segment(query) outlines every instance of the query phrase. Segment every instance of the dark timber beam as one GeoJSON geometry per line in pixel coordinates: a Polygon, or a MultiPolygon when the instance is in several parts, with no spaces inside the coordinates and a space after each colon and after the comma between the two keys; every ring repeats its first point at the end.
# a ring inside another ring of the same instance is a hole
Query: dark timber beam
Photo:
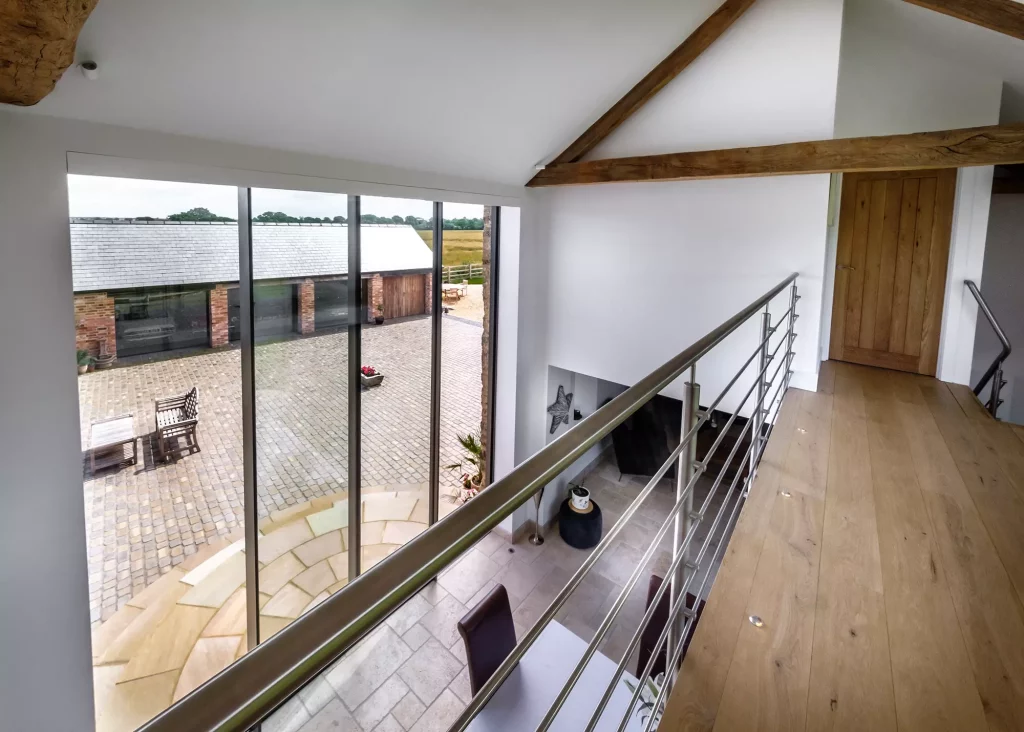
{"type": "Polygon", "coordinates": [[[549,164],[571,163],[579,161],[696,59],[716,40],[753,4],[755,0],[726,0],[713,14],[597,121],[549,164]]]}
{"type": "Polygon", "coordinates": [[[73,62],[78,36],[86,20],[96,5],[98,0],[1,0],[0,5],[0,103],[28,106],[36,104],[52,91],[61,75],[73,62]]]}
{"type": "Polygon", "coordinates": [[[1024,163],[1024,124],[1007,125],[887,136],[838,139],[753,147],[677,153],[591,161],[549,166],[539,172],[528,185],[534,187],[622,182],[659,181],[823,173],[910,170],[1024,163]]]}
{"type": "Polygon", "coordinates": [[[944,14],[1024,41],[1024,5],[1014,0],[905,0],[906,2],[944,14]]]}

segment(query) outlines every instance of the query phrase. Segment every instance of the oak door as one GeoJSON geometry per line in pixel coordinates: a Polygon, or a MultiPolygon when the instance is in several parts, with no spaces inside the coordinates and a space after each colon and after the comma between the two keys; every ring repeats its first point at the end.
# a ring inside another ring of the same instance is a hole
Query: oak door
{"type": "Polygon", "coordinates": [[[831,359],[935,376],[936,370],[955,192],[956,169],[900,172],[845,174],[843,178],[830,350],[831,359]]]}

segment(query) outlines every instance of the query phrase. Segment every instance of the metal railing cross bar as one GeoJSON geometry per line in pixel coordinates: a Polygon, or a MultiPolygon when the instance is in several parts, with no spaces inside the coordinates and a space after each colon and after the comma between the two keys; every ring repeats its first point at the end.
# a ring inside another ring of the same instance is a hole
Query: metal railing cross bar
{"type": "MultiPolygon", "coordinates": [[[[639,678],[637,687],[620,722],[617,732],[623,732],[634,707],[660,653],[660,649],[667,639],[668,629],[678,616],[678,612],[686,603],[680,603],[671,613],[662,632],[654,645],[652,654],[643,672],[639,678]]],[[[680,653],[696,620],[696,613],[686,619],[678,647],[680,653]]],[[[710,578],[710,572],[706,572],[695,596],[699,601],[710,578]]],[[[666,664],[666,675],[675,668],[678,661],[678,653],[670,658],[666,652],[666,661],[673,661],[666,664]]],[[[717,545],[711,566],[717,561],[727,543],[723,541],[717,545]]],[[[737,500],[727,525],[732,523],[739,508],[745,501],[737,500]]],[[[652,714],[652,718],[660,705],[659,702],[667,685],[666,683],[659,692],[652,714]]],[[[680,591],[684,594],[697,573],[695,572],[688,577],[680,591]]],[[[777,387],[770,403],[774,404],[779,398],[784,382],[777,387]]],[[[766,449],[767,439],[758,446],[758,462],[766,449]]],[[[744,483],[750,483],[755,476],[748,475],[744,483]]],[[[735,487],[739,474],[733,480],[730,491],[735,487]]],[[[701,552],[706,552],[708,541],[706,540],[701,552]]],[[[703,558],[698,554],[698,565],[703,558]]],[[[755,447],[753,442],[747,452],[755,447]]]]}
{"type": "MultiPolygon", "coordinates": [[[[670,587],[667,581],[661,585],[652,599],[636,631],[631,639],[587,728],[585,732],[592,732],[599,721],[619,679],[629,659],[654,615],[661,599],[670,587]]],[[[693,563],[698,567],[706,552],[706,549],[719,525],[722,514],[732,495],[742,471],[738,471],[732,482],[724,500],[693,563]]],[[[701,521],[699,518],[690,528],[684,547],[673,559],[665,577],[672,576],[686,556],[686,550],[701,521]]],[[[716,492],[721,480],[718,480],[709,492],[701,511],[703,514],[716,492]]],[[[752,441],[741,461],[746,461],[756,444],[752,441]]],[[[683,598],[690,581],[689,579],[684,581],[680,593],[683,598]]],[[[719,479],[723,476],[731,463],[731,459],[719,472],[719,479]]],[[[666,636],[671,623],[667,623],[664,632],[666,636]]],[[[640,564],[641,571],[646,564],[643,560],[640,564]]],[[[743,431],[753,423],[749,421],[743,431]]],[[[777,387],[775,394],[777,396],[780,391],[777,387]]],[[[744,482],[750,481],[750,474],[744,482]]],[[[777,368],[775,376],[779,375],[777,368]]],[[[656,647],[660,647],[660,640],[656,647]]],[[[680,603],[680,607],[685,603],[680,603]]]]}
{"type": "MultiPolygon", "coordinates": [[[[245,732],[260,722],[305,686],[491,530],[699,360],[797,278],[796,272],[644,377],[481,492],[472,501],[418,535],[399,550],[260,645],[140,728],[145,732],[176,732],[186,729],[208,732],[245,732]]],[[[471,702],[467,722],[476,714],[500,683],[496,675],[471,702]]],[[[626,509],[629,517],[637,509],[626,509]]]]}
{"type": "MultiPolygon", "coordinates": [[[[537,728],[537,732],[545,732],[550,726],[617,616],[633,588],[681,509],[687,504],[687,500],[701,474],[697,472],[690,480],[654,537],[600,625],[584,653],[537,728]]],[[[687,538],[679,552],[679,556],[685,556],[693,537],[719,486],[753,420],[748,420],[732,448],[726,461],[687,533],[687,538]]],[[[727,432],[725,428],[705,458],[705,463],[721,443],[721,437],[727,432]]],[[[741,408],[753,392],[753,385],[737,409],[741,408]]],[[[666,472],[675,458],[670,457],[662,473],[666,472]]],[[[560,604],[549,614],[553,616],[560,608],[560,604]]],[[[784,361],[780,360],[780,364],[775,373],[776,377],[784,361]]],[[[678,449],[686,447],[688,443],[681,443],[678,449]]],[[[763,378],[763,371],[757,375],[757,379],[763,378]]],[[[763,398],[754,408],[760,408],[763,398]]]]}

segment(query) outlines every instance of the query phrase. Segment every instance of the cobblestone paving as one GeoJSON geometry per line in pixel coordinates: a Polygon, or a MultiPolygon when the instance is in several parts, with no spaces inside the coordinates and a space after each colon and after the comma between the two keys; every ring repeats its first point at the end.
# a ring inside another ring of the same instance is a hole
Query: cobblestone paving
{"type": "MultiPolygon", "coordinates": [[[[91,619],[95,623],[106,619],[136,594],[214,537],[228,535],[243,525],[240,352],[233,349],[94,372],[79,378],[83,447],[92,420],[131,412],[141,437],[139,465],[85,475],[84,488],[88,540],[91,619]],[[186,391],[196,385],[200,398],[199,443],[203,451],[165,464],[154,459],[154,400],[186,391]]],[[[340,332],[258,346],[256,356],[257,465],[260,518],[282,508],[347,489],[347,334],[340,332]]],[[[363,485],[424,484],[428,481],[430,393],[430,320],[423,318],[363,329],[362,362],[386,373],[382,386],[362,391],[363,485]]],[[[460,456],[455,436],[480,429],[481,327],[454,319],[443,322],[441,398],[441,465],[456,462],[460,456]]],[[[455,475],[442,471],[442,492],[457,486],[455,475]]]]}

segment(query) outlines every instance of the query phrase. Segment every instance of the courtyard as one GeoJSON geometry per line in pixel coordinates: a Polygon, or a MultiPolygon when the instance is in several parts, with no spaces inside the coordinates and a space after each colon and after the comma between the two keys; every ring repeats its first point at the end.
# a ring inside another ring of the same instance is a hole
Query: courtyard
{"type": "MultiPolygon", "coordinates": [[[[216,539],[237,541],[243,528],[243,500],[240,351],[234,348],[123,366],[80,376],[79,388],[83,457],[91,422],[112,416],[131,413],[140,439],[138,464],[91,474],[85,459],[84,492],[89,563],[90,615],[95,628],[140,592],[216,539]],[[198,453],[162,462],[154,449],[154,400],[186,392],[194,386],[199,395],[198,453]]],[[[293,512],[315,500],[327,500],[347,491],[347,333],[341,331],[257,346],[255,366],[258,517],[263,522],[293,512]]],[[[363,329],[362,362],[386,374],[382,386],[362,390],[362,491],[426,495],[429,472],[430,408],[430,318],[416,318],[363,329]]],[[[449,316],[442,324],[441,413],[440,465],[458,462],[462,456],[455,436],[479,431],[481,410],[481,325],[449,316]]],[[[441,470],[441,505],[458,484],[457,475],[441,470]]]]}

